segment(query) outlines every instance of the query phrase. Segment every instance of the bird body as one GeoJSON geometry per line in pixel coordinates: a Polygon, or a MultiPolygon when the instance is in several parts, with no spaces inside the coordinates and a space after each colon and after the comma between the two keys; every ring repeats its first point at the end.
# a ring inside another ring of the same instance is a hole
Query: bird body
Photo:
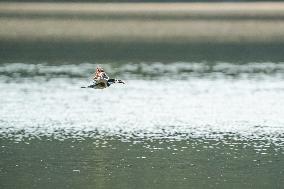
{"type": "Polygon", "coordinates": [[[117,83],[121,83],[125,84],[125,82],[121,80],[115,79],[110,79],[106,73],[104,72],[103,68],[99,67],[97,67],[94,78],[93,79],[93,84],[86,87],[80,87],[83,88],[87,88],[100,89],[104,89],[108,87],[112,84],[117,83]]]}

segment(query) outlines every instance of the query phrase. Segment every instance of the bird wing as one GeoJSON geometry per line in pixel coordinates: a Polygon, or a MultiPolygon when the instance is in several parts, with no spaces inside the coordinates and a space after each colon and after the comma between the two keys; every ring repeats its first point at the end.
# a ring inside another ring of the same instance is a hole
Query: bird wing
{"type": "Polygon", "coordinates": [[[101,72],[99,67],[97,67],[96,70],[95,74],[93,78],[94,81],[98,79],[100,75],[101,72]]]}
{"type": "Polygon", "coordinates": [[[108,80],[109,78],[107,74],[105,74],[107,73],[103,71],[102,68],[98,67],[96,69],[95,75],[93,79],[94,83],[98,80],[105,79],[103,80],[108,80]]]}

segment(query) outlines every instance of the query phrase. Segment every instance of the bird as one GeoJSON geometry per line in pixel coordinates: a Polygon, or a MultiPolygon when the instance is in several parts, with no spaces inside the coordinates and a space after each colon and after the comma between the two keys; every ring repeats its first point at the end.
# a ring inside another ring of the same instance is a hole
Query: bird
{"type": "Polygon", "coordinates": [[[87,88],[100,89],[104,89],[115,83],[120,83],[125,84],[125,82],[119,79],[110,79],[106,73],[103,68],[98,66],[96,69],[95,75],[93,79],[93,84],[86,87],[80,87],[83,88],[87,88]]]}

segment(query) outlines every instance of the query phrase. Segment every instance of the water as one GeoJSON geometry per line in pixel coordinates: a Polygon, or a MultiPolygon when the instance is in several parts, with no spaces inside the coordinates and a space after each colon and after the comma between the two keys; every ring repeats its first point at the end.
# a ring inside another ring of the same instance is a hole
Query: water
{"type": "Polygon", "coordinates": [[[105,90],[83,89],[79,87],[91,84],[91,76],[97,63],[62,64],[40,63],[36,64],[18,63],[0,64],[0,188],[134,188],[228,188],[281,188],[284,183],[284,149],[284,63],[262,62],[241,64],[222,62],[175,62],[171,63],[147,62],[136,63],[126,62],[113,62],[101,64],[109,75],[126,81],[127,85],[114,85],[105,90]]]}

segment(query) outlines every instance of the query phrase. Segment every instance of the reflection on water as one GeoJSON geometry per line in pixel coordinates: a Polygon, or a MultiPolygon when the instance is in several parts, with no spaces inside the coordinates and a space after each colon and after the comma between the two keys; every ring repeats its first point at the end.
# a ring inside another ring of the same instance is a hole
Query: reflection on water
{"type": "Polygon", "coordinates": [[[52,65],[48,64],[25,64],[17,63],[0,65],[0,154],[0,186],[4,188],[83,188],[130,188],[134,186],[140,188],[177,188],[227,188],[232,186],[236,188],[280,188],[283,184],[284,116],[284,82],[283,78],[284,68],[283,64],[269,63],[251,63],[242,65],[226,63],[179,63],[168,64],[159,63],[119,64],[113,63],[103,64],[109,75],[126,80],[128,85],[116,85],[104,90],[91,90],[79,88],[91,82],[91,75],[95,68],[93,63],[52,65]]]}

